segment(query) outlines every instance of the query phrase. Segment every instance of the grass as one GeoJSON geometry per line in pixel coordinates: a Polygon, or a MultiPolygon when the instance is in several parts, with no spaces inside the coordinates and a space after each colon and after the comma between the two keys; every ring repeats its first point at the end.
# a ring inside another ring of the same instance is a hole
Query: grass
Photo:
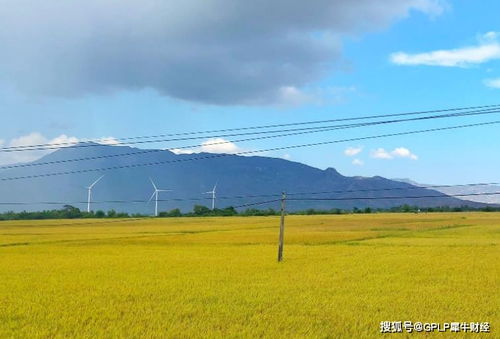
{"type": "Polygon", "coordinates": [[[370,338],[379,336],[379,322],[385,320],[436,322],[467,321],[490,321],[493,336],[498,336],[500,301],[498,290],[500,283],[500,213],[442,213],[438,214],[394,214],[315,216],[288,216],[286,222],[284,263],[276,263],[279,218],[273,217],[196,218],[125,220],[110,223],[104,220],[44,221],[0,222],[0,338],[177,337],[252,337],[370,338]]]}

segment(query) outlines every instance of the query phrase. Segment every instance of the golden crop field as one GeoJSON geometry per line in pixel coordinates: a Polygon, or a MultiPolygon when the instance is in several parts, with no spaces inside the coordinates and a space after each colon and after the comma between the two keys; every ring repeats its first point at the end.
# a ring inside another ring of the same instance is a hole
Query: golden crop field
{"type": "MultiPolygon", "coordinates": [[[[380,336],[380,321],[463,322],[490,322],[492,338],[500,336],[500,213],[438,213],[432,214],[389,214],[310,216],[286,216],[284,263],[276,263],[279,217],[176,218],[126,220],[18,221],[0,223],[0,338],[198,338],[255,337],[278,338],[370,338],[380,336]]],[[[450,338],[463,336],[449,333],[450,338]]],[[[392,334],[397,338],[408,334],[392,334]]]]}

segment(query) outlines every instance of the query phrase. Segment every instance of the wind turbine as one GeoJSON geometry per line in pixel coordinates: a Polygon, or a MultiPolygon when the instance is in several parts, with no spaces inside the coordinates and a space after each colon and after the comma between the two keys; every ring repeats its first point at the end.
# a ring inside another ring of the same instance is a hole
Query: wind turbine
{"type": "Polygon", "coordinates": [[[87,208],[87,212],[90,213],[90,207],[91,201],[92,189],[97,183],[98,182],[105,176],[103,175],[100,177],[89,186],[87,187],[88,193],[88,199],[87,208]]]}
{"type": "Polygon", "coordinates": [[[212,210],[216,209],[215,208],[216,193],[217,183],[216,183],[213,188],[212,191],[204,192],[204,194],[211,194],[212,196],[212,210]]]}
{"type": "Polygon", "coordinates": [[[158,189],[157,187],[151,178],[150,179],[150,180],[154,188],[154,192],[153,193],[148,201],[149,202],[151,201],[154,196],[155,198],[155,216],[158,216],[158,202],[159,192],[167,192],[172,190],[170,190],[158,189]]]}

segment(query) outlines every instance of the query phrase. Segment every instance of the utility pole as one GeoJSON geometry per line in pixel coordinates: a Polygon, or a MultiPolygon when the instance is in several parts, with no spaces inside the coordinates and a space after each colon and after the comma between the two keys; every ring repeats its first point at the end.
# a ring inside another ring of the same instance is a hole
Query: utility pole
{"type": "Polygon", "coordinates": [[[284,235],[285,209],[286,193],[282,191],[281,204],[281,208],[280,229],[279,237],[278,258],[278,262],[281,262],[283,259],[283,253],[284,239],[284,235]]]}

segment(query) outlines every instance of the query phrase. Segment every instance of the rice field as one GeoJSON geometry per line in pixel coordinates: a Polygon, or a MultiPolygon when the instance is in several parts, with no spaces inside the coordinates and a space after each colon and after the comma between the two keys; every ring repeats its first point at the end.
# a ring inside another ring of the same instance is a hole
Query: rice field
{"type": "MultiPolygon", "coordinates": [[[[279,217],[173,218],[101,220],[56,220],[0,222],[0,338],[304,338],[367,338],[380,337],[380,321],[463,322],[490,322],[490,337],[500,337],[500,213],[436,213],[432,214],[393,214],[306,216],[286,216],[284,262],[276,262],[279,217]]],[[[440,333],[445,336],[461,337],[464,333],[440,333]]],[[[392,334],[397,337],[405,337],[409,334],[392,334]]]]}

